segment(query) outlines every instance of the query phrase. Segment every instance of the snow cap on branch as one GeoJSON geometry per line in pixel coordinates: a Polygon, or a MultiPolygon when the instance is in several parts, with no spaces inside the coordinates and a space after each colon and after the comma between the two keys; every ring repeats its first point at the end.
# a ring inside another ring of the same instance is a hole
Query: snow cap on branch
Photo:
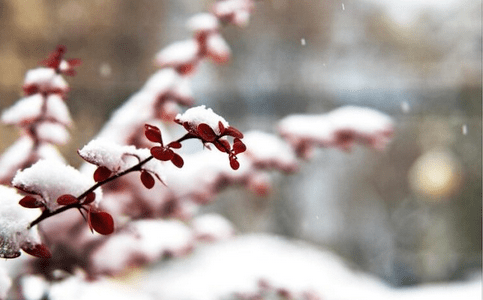
{"type": "Polygon", "coordinates": [[[222,133],[219,127],[219,121],[223,124],[224,128],[228,128],[229,126],[228,122],[222,117],[213,112],[214,111],[210,108],[207,109],[205,105],[200,106],[191,108],[186,111],[182,114],[178,114],[175,119],[175,122],[181,124],[188,130],[193,129],[195,132],[200,124],[206,124],[214,131],[216,135],[220,135],[222,133]]]}
{"type": "Polygon", "coordinates": [[[181,74],[190,74],[194,71],[196,66],[198,62],[198,55],[200,51],[200,47],[195,39],[188,40],[176,42],[168,46],[157,53],[155,57],[155,61],[160,68],[171,67],[173,68],[181,74]]]}
{"type": "Polygon", "coordinates": [[[237,26],[245,26],[249,23],[250,14],[253,9],[253,0],[223,0],[216,2],[213,6],[213,12],[220,20],[231,23],[237,26]]]}
{"type": "Polygon", "coordinates": [[[279,131],[284,138],[295,148],[297,153],[304,158],[310,155],[311,149],[315,146],[339,148],[343,150],[350,150],[355,143],[359,143],[378,150],[384,149],[391,139],[393,131],[393,122],[390,117],[376,110],[368,108],[349,106],[345,106],[328,113],[319,115],[292,115],[282,119],[279,123],[279,131]]]}
{"type": "MultiPolygon", "coordinates": [[[[78,152],[81,157],[88,162],[96,165],[100,167],[105,167],[111,171],[114,174],[121,172],[131,167],[150,156],[150,152],[149,149],[138,149],[133,146],[126,146],[117,144],[105,139],[100,138],[91,141],[78,152]]],[[[152,160],[142,166],[142,169],[155,174],[161,181],[165,180],[163,165],[158,161],[152,160]]]]}
{"type": "Polygon", "coordinates": [[[28,229],[30,222],[39,216],[39,211],[25,208],[19,205],[19,202],[23,197],[13,188],[0,185],[0,258],[14,258],[20,256],[20,248],[28,250],[31,249],[36,245],[40,245],[40,239],[36,228],[28,229]]]}
{"type": "Polygon", "coordinates": [[[190,18],[187,22],[187,26],[191,31],[196,32],[210,32],[218,30],[219,26],[219,22],[217,18],[213,14],[209,13],[198,13],[190,18]]]}
{"type": "Polygon", "coordinates": [[[66,94],[69,88],[67,83],[61,75],[57,73],[55,69],[49,68],[38,68],[27,71],[26,76],[24,82],[23,89],[26,96],[32,95],[37,93],[50,94],[57,93],[62,95],[66,94]]]}
{"type": "MultiPolygon", "coordinates": [[[[56,200],[62,195],[68,194],[76,196],[80,196],[84,192],[96,183],[90,178],[82,174],[76,169],[72,167],[55,160],[40,160],[36,163],[28,168],[18,172],[12,181],[12,185],[27,193],[41,196],[44,203],[48,209],[52,211],[59,206],[56,200]]],[[[96,198],[96,204],[101,198],[101,194],[100,189],[95,190],[96,198]]]]}

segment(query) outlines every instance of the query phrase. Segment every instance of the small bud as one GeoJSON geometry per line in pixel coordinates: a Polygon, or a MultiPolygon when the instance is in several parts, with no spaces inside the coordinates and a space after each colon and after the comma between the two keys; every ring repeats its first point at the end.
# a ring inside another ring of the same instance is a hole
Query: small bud
{"type": "Polygon", "coordinates": [[[75,196],[68,194],[64,194],[66,195],[62,195],[57,198],[57,203],[60,205],[68,205],[73,204],[78,202],[78,200],[75,196]]]}
{"type": "Polygon", "coordinates": [[[100,182],[105,180],[109,178],[110,177],[112,173],[107,167],[101,166],[99,167],[98,167],[94,173],[94,179],[96,182],[100,182]]]}
{"type": "Polygon", "coordinates": [[[153,176],[146,171],[141,171],[141,173],[140,177],[141,181],[146,188],[151,189],[155,185],[155,181],[153,177],[153,176]]]}

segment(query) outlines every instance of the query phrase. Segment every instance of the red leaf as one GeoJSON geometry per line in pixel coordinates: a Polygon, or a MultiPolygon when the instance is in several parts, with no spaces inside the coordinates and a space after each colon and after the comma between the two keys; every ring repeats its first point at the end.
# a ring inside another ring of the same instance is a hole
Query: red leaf
{"type": "Polygon", "coordinates": [[[48,248],[48,247],[43,244],[37,244],[35,245],[26,245],[21,247],[23,251],[33,256],[40,258],[50,258],[53,256],[48,248]]]}
{"type": "Polygon", "coordinates": [[[150,189],[155,185],[155,181],[152,175],[150,174],[146,171],[142,171],[140,177],[141,180],[143,184],[146,188],[150,189]]]}
{"type": "Polygon", "coordinates": [[[60,205],[68,205],[79,202],[78,201],[78,200],[75,196],[68,194],[64,194],[66,195],[62,195],[57,198],[57,203],[60,205]]]}
{"type": "Polygon", "coordinates": [[[166,146],[168,147],[176,149],[178,149],[182,147],[182,144],[180,142],[174,141],[172,142],[171,142],[166,146]]]}
{"type": "Polygon", "coordinates": [[[239,131],[239,130],[235,128],[230,126],[231,127],[226,128],[224,133],[225,135],[229,135],[233,137],[241,139],[242,137],[243,139],[243,133],[239,131]]]}
{"type": "Polygon", "coordinates": [[[184,164],[184,162],[181,156],[175,153],[172,154],[174,154],[172,159],[171,160],[174,165],[179,168],[183,168],[182,167],[184,164]]]}
{"type": "Polygon", "coordinates": [[[147,124],[145,124],[145,136],[152,142],[160,143],[161,145],[163,144],[162,139],[161,132],[159,128],[158,127],[147,124]]]}
{"type": "Polygon", "coordinates": [[[26,195],[28,196],[23,197],[19,202],[20,205],[26,208],[36,208],[43,207],[44,205],[44,203],[43,203],[36,198],[32,196],[26,195]]]}
{"type": "Polygon", "coordinates": [[[174,152],[170,149],[165,148],[163,147],[155,146],[150,149],[150,151],[154,158],[155,158],[162,161],[168,161],[172,159],[174,154],[174,152]]]}
{"type": "Polygon", "coordinates": [[[114,232],[114,222],[112,217],[109,213],[101,211],[99,211],[89,210],[88,217],[88,223],[91,229],[103,235],[108,235],[114,232]]]}
{"type": "Polygon", "coordinates": [[[73,59],[68,59],[67,61],[70,67],[76,67],[81,65],[82,64],[82,60],[77,58],[73,59]]]}
{"type": "Polygon", "coordinates": [[[229,141],[220,139],[218,141],[214,141],[213,143],[219,151],[223,152],[225,153],[229,151],[230,147],[229,141]]]}
{"type": "Polygon", "coordinates": [[[86,195],[82,204],[89,204],[95,201],[96,198],[96,194],[94,192],[90,192],[90,193],[86,195]]]}
{"type": "Polygon", "coordinates": [[[233,170],[237,170],[240,166],[240,165],[236,158],[232,156],[230,156],[230,165],[233,170]]]}
{"type": "Polygon", "coordinates": [[[202,123],[198,125],[197,129],[198,133],[203,140],[206,141],[211,142],[215,140],[217,136],[216,135],[212,128],[209,125],[202,123]]]}
{"type": "Polygon", "coordinates": [[[243,152],[247,150],[246,146],[240,139],[236,138],[234,139],[233,150],[235,154],[235,155],[243,152]]]}
{"type": "Polygon", "coordinates": [[[98,167],[94,173],[94,180],[97,182],[103,181],[110,177],[112,173],[107,167],[101,166],[99,167],[98,167]]]}
{"type": "Polygon", "coordinates": [[[219,120],[218,125],[219,129],[222,135],[224,133],[225,129],[225,128],[222,122],[220,121],[219,120]]]}

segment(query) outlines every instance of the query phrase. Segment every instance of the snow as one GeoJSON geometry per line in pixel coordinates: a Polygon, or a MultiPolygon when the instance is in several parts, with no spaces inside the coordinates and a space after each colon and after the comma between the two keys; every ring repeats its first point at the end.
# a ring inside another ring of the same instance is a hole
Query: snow
{"type": "Polygon", "coordinates": [[[24,243],[38,241],[38,236],[36,233],[36,229],[29,230],[28,227],[31,221],[40,215],[40,210],[28,209],[21,206],[17,203],[23,198],[15,189],[6,186],[0,185],[0,257],[5,258],[10,258],[18,256],[20,248],[24,243]]]}
{"type": "Polygon", "coordinates": [[[382,150],[389,143],[393,130],[393,122],[390,117],[376,110],[364,107],[344,106],[327,113],[318,115],[291,115],[282,119],[279,123],[279,131],[286,140],[296,148],[317,146],[328,147],[337,147],[346,150],[350,148],[354,142],[365,144],[375,149],[382,150]]]}
{"type": "Polygon", "coordinates": [[[3,267],[0,267],[0,299],[6,299],[7,295],[8,292],[12,284],[12,282],[5,269],[4,271],[3,267]]]}
{"type": "Polygon", "coordinates": [[[212,60],[218,63],[222,63],[227,62],[231,55],[231,50],[229,46],[220,34],[212,34],[208,37],[207,42],[207,47],[208,53],[212,60]]]}
{"type": "MultiPolygon", "coordinates": [[[[133,146],[126,146],[118,144],[102,138],[91,140],[88,144],[78,151],[78,154],[85,160],[93,164],[106,167],[114,173],[119,173],[133,166],[151,155],[149,149],[138,149],[133,146]]],[[[142,169],[150,171],[158,175],[161,180],[165,181],[164,169],[163,165],[157,160],[151,160],[143,165],[142,169]]]]}
{"type": "Polygon", "coordinates": [[[62,145],[67,143],[69,140],[69,134],[64,125],[57,123],[44,122],[39,124],[36,128],[36,135],[39,140],[45,142],[54,144],[58,144],[62,145]]]}
{"type": "Polygon", "coordinates": [[[250,13],[253,8],[253,4],[252,0],[226,0],[216,2],[213,6],[213,11],[215,15],[219,18],[224,19],[228,19],[236,25],[239,26],[245,26],[248,24],[250,13]]]}
{"type": "Polygon", "coordinates": [[[316,295],[325,300],[404,300],[427,299],[449,300],[458,299],[481,299],[481,281],[456,284],[443,284],[402,289],[391,288],[373,276],[353,270],[339,257],[331,253],[298,241],[292,241],[281,237],[262,234],[251,234],[200,247],[188,258],[164,264],[153,270],[145,277],[143,291],[151,293],[158,298],[171,300],[182,299],[186,300],[193,299],[201,300],[216,299],[224,299],[237,293],[244,294],[256,293],[258,289],[257,282],[262,280],[272,286],[297,294],[308,292],[316,295]]]}
{"type": "Polygon", "coordinates": [[[72,120],[68,109],[64,101],[60,95],[56,94],[52,94],[47,97],[47,107],[45,117],[65,125],[68,125],[72,123],[72,120]]]}
{"type": "Polygon", "coordinates": [[[43,277],[36,275],[28,275],[21,278],[22,293],[25,299],[26,300],[40,300],[48,290],[48,283],[43,277]]]}
{"type": "Polygon", "coordinates": [[[196,238],[199,240],[216,241],[226,239],[233,236],[235,232],[234,226],[227,219],[222,216],[218,214],[211,213],[195,217],[192,221],[191,225],[195,234],[196,238]]]}
{"type": "Polygon", "coordinates": [[[198,125],[204,123],[211,127],[215,133],[215,134],[220,135],[219,122],[221,122],[225,128],[229,128],[229,123],[222,117],[213,112],[214,111],[210,108],[207,109],[205,105],[200,106],[191,108],[187,110],[182,114],[178,114],[175,119],[175,121],[181,124],[188,123],[190,127],[196,129],[198,125]]]}
{"type": "Polygon", "coordinates": [[[63,300],[67,299],[74,300],[104,300],[108,299],[125,300],[155,300],[151,296],[142,293],[129,286],[123,285],[118,282],[102,278],[94,282],[85,280],[79,276],[74,276],[57,283],[53,284],[48,296],[50,300],[63,300]]]}
{"type": "MultiPolygon", "coordinates": [[[[12,185],[25,192],[40,195],[45,202],[49,210],[53,210],[58,207],[55,199],[64,194],[71,194],[75,196],[79,196],[95,184],[94,180],[90,177],[84,175],[74,168],[56,160],[47,160],[41,159],[30,167],[17,173],[12,181],[12,185]]],[[[95,190],[97,203],[101,198],[101,194],[100,189],[95,190]]]]}
{"type": "Polygon", "coordinates": [[[199,46],[196,40],[190,39],[191,40],[179,41],[171,44],[166,47],[156,54],[155,59],[158,65],[162,67],[178,66],[180,65],[192,63],[196,60],[199,50],[199,46]]]}
{"type": "Polygon", "coordinates": [[[194,240],[190,229],[180,221],[174,220],[143,220],[132,222],[122,231],[109,237],[109,239],[96,250],[91,259],[92,264],[96,271],[105,274],[120,274],[128,267],[139,264],[141,262],[147,263],[157,261],[165,254],[181,255],[190,249],[194,240]]]}
{"type": "Polygon", "coordinates": [[[28,97],[23,98],[18,101],[12,106],[4,111],[1,118],[4,123],[9,124],[19,124],[23,122],[27,122],[34,119],[39,117],[41,113],[41,110],[44,99],[41,94],[35,94],[28,97]]]}
{"type": "Polygon", "coordinates": [[[34,144],[32,139],[28,136],[21,137],[4,152],[0,158],[0,179],[5,179],[14,174],[20,168],[22,164],[28,160],[32,150],[34,144]]]}
{"type": "Polygon", "coordinates": [[[284,170],[288,171],[297,169],[298,165],[295,153],[291,147],[283,140],[275,135],[259,131],[250,131],[245,133],[243,141],[247,147],[246,154],[254,164],[267,167],[278,167],[284,170]]]}
{"type": "Polygon", "coordinates": [[[212,14],[210,13],[198,13],[190,18],[187,22],[187,26],[191,31],[196,32],[200,32],[215,31],[218,29],[219,25],[218,19],[212,14]]]}
{"type": "Polygon", "coordinates": [[[64,92],[68,90],[68,85],[61,75],[57,74],[55,70],[51,68],[38,68],[27,71],[24,82],[24,86],[36,86],[43,92],[49,93],[56,90],[59,90],[64,92]]]}

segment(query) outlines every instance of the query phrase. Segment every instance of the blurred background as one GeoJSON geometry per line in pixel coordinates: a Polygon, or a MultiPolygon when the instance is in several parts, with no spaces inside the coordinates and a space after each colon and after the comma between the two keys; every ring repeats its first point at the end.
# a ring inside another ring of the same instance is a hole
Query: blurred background
{"type": "MultiPolygon", "coordinates": [[[[272,174],[276,183],[270,196],[258,197],[240,189],[231,189],[222,193],[217,202],[203,210],[220,212],[234,223],[241,232],[269,232],[307,241],[336,252],[360,269],[375,274],[390,284],[397,286],[440,281],[463,280],[481,272],[482,238],[482,151],[482,68],[481,0],[266,0],[257,2],[250,24],[245,28],[226,27],[222,32],[234,52],[230,64],[221,66],[205,63],[192,80],[196,104],[206,104],[243,131],[254,129],[275,132],[277,120],[292,113],[323,113],[343,105],[355,105],[375,108],[392,116],[396,124],[395,139],[385,152],[380,153],[360,147],[347,154],[331,149],[320,149],[313,159],[303,163],[300,173],[290,176],[272,174]]],[[[171,0],[154,1],[86,0],[0,0],[0,110],[9,107],[21,97],[21,86],[25,72],[34,67],[59,44],[67,45],[67,58],[81,58],[83,62],[76,77],[67,78],[72,88],[67,101],[75,122],[70,143],[60,149],[74,166],[81,163],[75,152],[94,136],[113,110],[139,89],[156,69],[152,61],[157,51],[172,42],[191,37],[184,24],[193,13],[207,11],[213,1],[171,0]]],[[[16,130],[0,125],[0,153],[18,137],[16,130]]]]}

